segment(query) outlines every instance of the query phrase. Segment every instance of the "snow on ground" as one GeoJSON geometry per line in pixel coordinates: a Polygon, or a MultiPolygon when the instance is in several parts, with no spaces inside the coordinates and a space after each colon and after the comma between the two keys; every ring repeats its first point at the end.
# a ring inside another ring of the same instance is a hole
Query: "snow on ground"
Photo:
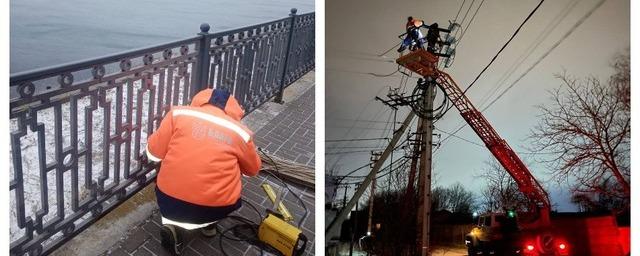
{"type": "MultiPolygon", "coordinates": [[[[77,99],[77,139],[78,151],[87,148],[87,143],[91,142],[91,166],[88,165],[86,157],[82,156],[77,159],[78,191],[78,198],[80,202],[90,197],[90,187],[104,179],[104,188],[114,184],[114,169],[116,165],[116,151],[115,143],[109,145],[108,165],[109,173],[103,173],[105,160],[103,153],[105,122],[105,109],[110,110],[109,136],[116,136],[116,111],[117,105],[122,106],[122,125],[126,123],[129,117],[136,126],[138,115],[137,104],[139,95],[142,95],[141,127],[139,136],[134,131],[124,137],[131,136],[132,140],[129,146],[123,142],[119,153],[123,158],[127,147],[130,151],[131,166],[130,173],[134,172],[138,165],[135,149],[135,142],[139,141],[139,153],[143,152],[145,148],[147,135],[150,94],[148,90],[140,92],[143,80],[131,80],[119,86],[122,90],[122,104],[116,104],[117,88],[105,90],[105,102],[111,102],[110,106],[100,104],[97,98],[90,96],[84,96],[77,99]],[[87,123],[85,113],[91,113],[92,124],[87,123]],[[89,142],[85,137],[87,129],[92,132],[89,142]],[[127,94],[130,86],[132,95],[127,94]],[[126,110],[131,107],[130,113],[126,110]]],[[[56,194],[59,189],[63,194],[64,215],[73,213],[71,202],[72,196],[71,175],[75,170],[64,171],[60,188],[56,184],[56,169],[46,172],[46,183],[41,182],[42,178],[41,169],[45,166],[56,164],[55,127],[56,111],[51,107],[37,112],[37,124],[44,124],[44,152],[46,160],[44,166],[40,166],[38,142],[38,133],[33,131],[28,125],[23,124],[16,118],[10,120],[10,130],[13,135],[22,129],[26,130],[26,135],[20,138],[24,184],[25,215],[35,220],[37,211],[42,211],[44,205],[42,200],[48,200],[49,209],[43,218],[44,223],[56,217],[58,204],[56,194]]],[[[62,136],[62,151],[71,146],[71,102],[61,104],[59,117],[62,122],[61,132],[62,136]]],[[[24,236],[24,230],[17,226],[16,191],[10,191],[10,241],[12,242],[24,236]]],[[[162,95],[157,95],[152,99],[155,103],[156,114],[159,108],[158,100],[165,105],[166,89],[162,95]]],[[[180,79],[179,83],[178,102],[182,103],[184,88],[184,79],[180,79]]],[[[15,178],[14,164],[12,160],[13,149],[10,149],[10,180],[15,178]]],[[[119,178],[124,179],[125,158],[117,163],[120,167],[119,178]]],[[[160,75],[156,74],[153,78],[153,84],[157,90],[160,80],[160,75]]],[[[63,155],[62,163],[72,163],[72,157],[68,155],[63,155]]],[[[169,80],[174,80],[175,77],[165,77],[165,87],[169,80]]],[[[83,218],[88,218],[91,214],[86,214],[83,218]]]]}

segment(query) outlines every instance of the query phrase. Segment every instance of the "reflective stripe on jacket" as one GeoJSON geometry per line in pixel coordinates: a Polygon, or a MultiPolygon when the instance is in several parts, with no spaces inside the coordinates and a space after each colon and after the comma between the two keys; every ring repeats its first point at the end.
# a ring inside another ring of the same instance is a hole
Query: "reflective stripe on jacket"
{"type": "Polygon", "coordinates": [[[244,112],[234,97],[217,89],[212,99],[213,89],[205,89],[195,95],[190,106],[181,106],[173,107],[163,119],[158,130],[148,138],[147,153],[150,160],[162,162],[157,178],[157,185],[161,191],[172,197],[195,204],[206,206],[225,206],[235,204],[240,197],[241,189],[241,175],[256,176],[260,168],[261,162],[252,139],[252,132],[240,122],[244,112]]]}

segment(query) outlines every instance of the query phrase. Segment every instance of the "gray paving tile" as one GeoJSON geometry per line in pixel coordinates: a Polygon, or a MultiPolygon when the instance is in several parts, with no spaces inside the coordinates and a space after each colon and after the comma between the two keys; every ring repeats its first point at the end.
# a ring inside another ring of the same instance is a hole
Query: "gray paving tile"
{"type": "Polygon", "coordinates": [[[152,256],[153,254],[149,251],[143,247],[141,247],[137,249],[135,253],[132,254],[135,256],[152,256]]]}
{"type": "Polygon", "coordinates": [[[126,251],[131,253],[137,250],[150,236],[150,234],[140,227],[136,227],[132,232],[130,235],[128,235],[122,244],[123,249],[126,251]]]}

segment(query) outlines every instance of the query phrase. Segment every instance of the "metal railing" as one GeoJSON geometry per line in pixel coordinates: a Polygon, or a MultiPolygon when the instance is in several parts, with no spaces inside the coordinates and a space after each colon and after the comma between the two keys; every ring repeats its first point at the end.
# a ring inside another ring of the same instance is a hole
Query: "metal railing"
{"type": "Polygon", "coordinates": [[[10,171],[10,254],[15,255],[38,255],[47,254],[83,230],[154,180],[157,172],[153,167],[142,165],[139,154],[144,150],[147,136],[155,130],[172,105],[184,105],[189,103],[192,95],[203,88],[225,86],[232,89],[235,96],[248,113],[275,96],[275,101],[280,101],[285,87],[314,68],[314,43],[315,13],[298,15],[293,8],[289,17],[266,23],[218,33],[209,34],[209,25],[203,23],[197,36],[178,41],[74,63],[10,75],[10,134],[11,148],[10,171]]]}

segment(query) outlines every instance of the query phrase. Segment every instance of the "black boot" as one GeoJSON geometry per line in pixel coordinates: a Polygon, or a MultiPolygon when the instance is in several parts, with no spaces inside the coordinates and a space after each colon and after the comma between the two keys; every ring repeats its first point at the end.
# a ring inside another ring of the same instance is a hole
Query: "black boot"
{"type": "Polygon", "coordinates": [[[202,235],[209,238],[212,237],[214,237],[217,233],[217,227],[216,223],[213,223],[209,225],[200,229],[202,235]]]}
{"type": "Polygon", "coordinates": [[[405,50],[406,48],[406,46],[405,45],[401,45],[399,49],[396,51],[400,53],[401,52],[405,50]]]}
{"type": "Polygon", "coordinates": [[[183,245],[181,236],[176,226],[172,225],[163,225],[160,232],[161,238],[161,245],[173,255],[180,255],[183,245]]]}

